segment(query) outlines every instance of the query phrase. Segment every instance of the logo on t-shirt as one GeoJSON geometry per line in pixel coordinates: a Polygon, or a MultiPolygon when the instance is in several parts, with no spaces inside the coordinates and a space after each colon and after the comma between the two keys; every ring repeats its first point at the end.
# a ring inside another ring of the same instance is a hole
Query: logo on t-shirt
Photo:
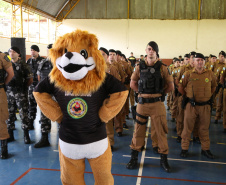
{"type": "Polygon", "coordinates": [[[70,100],[67,107],[67,111],[70,116],[75,119],[79,119],[83,117],[87,113],[88,107],[86,102],[81,98],[75,98],[71,100],[70,100]]]}

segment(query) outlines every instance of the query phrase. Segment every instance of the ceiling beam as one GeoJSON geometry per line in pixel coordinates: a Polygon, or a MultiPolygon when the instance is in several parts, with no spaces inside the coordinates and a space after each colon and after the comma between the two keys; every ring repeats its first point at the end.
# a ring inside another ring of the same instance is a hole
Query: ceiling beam
{"type": "Polygon", "coordinates": [[[78,3],[80,0],[68,0],[57,14],[56,18],[54,19],[58,22],[64,21],[62,20],[65,19],[68,15],[78,3]]]}
{"type": "Polygon", "coordinates": [[[198,15],[198,20],[202,19],[201,18],[201,2],[202,4],[201,0],[199,0],[199,4],[198,15]]]}
{"type": "Polygon", "coordinates": [[[22,8],[26,9],[24,10],[29,10],[29,11],[37,14],[49,19],[54,20],[55,20],[55,17],[50,14],[47,13],[41,10],[36,8],[29,4],[25,2],[23,1],[25,0],[3,0],[14,5],[20,5],[22,2],[22,6],[21,4],[22,8]]]}

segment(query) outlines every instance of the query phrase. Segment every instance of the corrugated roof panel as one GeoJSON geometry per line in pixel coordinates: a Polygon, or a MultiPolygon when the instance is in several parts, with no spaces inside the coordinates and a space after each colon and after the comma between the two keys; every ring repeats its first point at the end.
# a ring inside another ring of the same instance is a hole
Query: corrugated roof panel
{"type": "Polygon", "coordinates": [[[100,0],[96,1],[90,0],[86,0],[87,2],[87,18],[90,19],[102,19],[106,18],[106,0],[100,0]]]}
{"type": "Polygon", "coordinates": [[[174,19],[174,0],[152,0],[153,2],[153,18],[156,19],[174,19]]]}
{"type": "Polygon", "coordinates": [[[219,17],[220,5],[220,1],[222,0],[203,0],[202,3],[201,19],[218,19],[219,17]]]}
{"type": "Polygon", "coordinates": [[[198,14],[199,0],[192,0],[194,1],[188,0],[185,0],[181,1],[174,1],[176,2],[175,7],[176,7],[175,10],[176,10],[175,13],[175,19],[196,19],[198,18],[198,14]]]}
{"type": "Polygon", "coordinates": [[[151,18],[152,4],[150,0],[130,0],[130,18],[135,19],[149,19],[151,18]]]}
{"type": "Polygon", "coordinates": [[[121,1],[117,0],[118,1],[114,0],[107,0],[107,19],[127,19],[128,9],[128,0],[119,0],[121,1]]]}
{"type": "Polygon", "coordinates": [[[78,3],[69,14],[68,13],[67,19],[86,19],[86,2],[84,0],[80,0],[78,3]]]}
{"type": "MultiPolygon", "coordinates": [[[[54,16],[58,15],[57,14],[61,9],[67,1],[68,0],[62,0],[58,1],[52,0],[38,0],[37,6],[36,8],[41,10],[45,12],[54,16]]],[[[30,5],[30,2],[32,2],[32,1],[28,1],[30,5]]]]}

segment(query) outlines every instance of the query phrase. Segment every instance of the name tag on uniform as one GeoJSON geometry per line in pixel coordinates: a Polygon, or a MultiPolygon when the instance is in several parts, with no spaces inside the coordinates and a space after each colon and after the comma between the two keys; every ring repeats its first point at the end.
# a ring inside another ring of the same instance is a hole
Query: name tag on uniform
{"type": "Polygon", "coordinates": [[[200,79],[198,78],[192,78],[194,79],[189,79],[189,81],[196,81],[200,79]]]}

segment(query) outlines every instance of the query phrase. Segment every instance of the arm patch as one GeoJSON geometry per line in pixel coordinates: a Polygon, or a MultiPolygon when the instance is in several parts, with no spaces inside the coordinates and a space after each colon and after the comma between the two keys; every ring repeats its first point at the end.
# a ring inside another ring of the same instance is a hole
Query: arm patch
{"type": "Polygon", "coordinates": [[[7,62],[11,62],[10,61],[7,55],[5,55],[4,58],[7,62]]]}

